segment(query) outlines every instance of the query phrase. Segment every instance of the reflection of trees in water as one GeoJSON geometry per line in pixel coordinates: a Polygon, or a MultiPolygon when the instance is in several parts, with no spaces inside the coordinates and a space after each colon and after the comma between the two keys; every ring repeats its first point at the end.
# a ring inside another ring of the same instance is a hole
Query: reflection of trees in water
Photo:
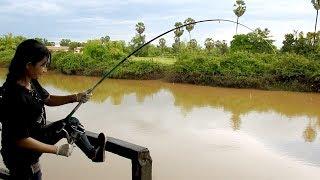
{"type": "MultiPolygon", "coordinates": [[[[100,103],[104,102],[110,96],[112,104],[117,105],[121,104],[123,99],[125,95],[128,95],[133,93],[136,95],[137,101],[141,103],[144,102],[145,98],[150,96],[160,91],[161,89],[161,84],[156,81],[145,81],[123,80],[118,80],[108,79],[100,84],[95,90],[93,94],[92,100],[95,102],[100,103]]],[[[67,91],[71,93],[80,92],[85,90],[93,86],[101,78],[95,77],[71,76],[67,76],[59,74],[50,74],[45,77],[41,79],[42,84],[47,85],[51,85],[57,88],[67,91]]]]}
{"type": "Polygon", "coordinates": [[[320,104],[320,95],[313,93],[299,93],[291,92],[269,91],[238,89],[217,88],[203,87],[201,88],[182,84],[169,87],[175,98],[175,105],[192,112],[192,108],[206,106],[217,108],[223,108],[224,110],[233,114],[231,119],[232,127],[236,129],[240,128],[241,120],[240,116],[253,111],[258,112],[267,112],[272,111],[288,117],[305,116],[316,117],[318,126],[320,126],[320,116],[318,108],[320,104]]]}
{"type": "Polygon", "coordinates": [[[306,142],[313,142],[315,140],[317,133],[312,126],[307,126],[304,132],[303,136],[306,142]]]}
{"type": "MultiPolygon", "coordinates": [[[[110,97],[112,104],[117,105],[121,104],[125,95],[135,94],[138,103],[145,102],[145,98],[157,93],[162,89],[170,90],[174,98],[174,105],[182,109],[180,111],[186,114],[190,112],[195,108],[206,107],[221,108],[225,111],[233,113],[230,121],[233,129],[237,130],[241,128],[241,115],[247,114],[252,111],[259,112],[265,112],[272,111],[288,117],[303,116],[315,117],[314,122],[309,125],[303,133],[303,137],[309,142],[314,140],[320,127],[320,113],[318,109],[320,102],[320,95],[313,93],[297,93],[291,92],[269,91],[218,88],[204,87],[181,84],[162,83],[159,81],[144,81],[116,80],[110,79],[103,82],[95,91],[92,100],[96,102],[103,102],[110,97]]],[[[83,91],[95,84],[101,78],[97,77],[67,76],[59,74],[50,74],[41,80],[46,85],[51,85],[60,89],[73,93],[83,91]]],[[[0,70],[3,76],[7,74],[0,70]]]]}
{"type": "MultiPolygon", "coordinates": [[[[192,109],[207,106],[217,108],[222,107],[224,111],[231,112],[232,116],[230,120],[233,130],[239,130],[241,126],[241,115],[247,114],[252,111],[259,112],[264,112],[273,111],[288,117],[301,116],[305,116],[316,117],[314,125],[308,126],[304,132],[304,137],[308,142],[313,141],[316,136],[317,126],[320,126],[320,116],[318,109],[320,102],[320,97],[318,94],[269,91],[217,88],[203,87],[181,84],[162,83],[158,81],[147,81],[115,80],[109,79],[101,84],[94,92],[93,100],[96,102],[102,102],[110,97],[112,104],[117,105],[121,104],[125,95],[135,94],[138,102],[140,103],[144,102],[145,98],[157,93],[163,88],[170,90],[175,99],[174,105],[181,108],[181,112],[187,115],[192,109]]],[[[96,77],[66,76],[58,74],[54,74],[42,79],[44,83],[71,92],[77,92],[82,91],[90,87],[100,79],[96,77]]]]}
{"type": "Polygon", "coordinates": [[[317,134],[317,130],[319,122],[318,123],[317,119],[311,118],[309,118],[309,122],[306,128],[303,133],[303,136],[306,142],[313,142],[316,138],[317,134]]]}
{"type": "Polygon", "coordinates": [[[118,95],[111,96],[111,103],[114,105],[120,105],[121,104],[123,99],[123,95],[117,94],[118,95]]]}
{"type": "Polygon", "coordinates": [[[231,123],[233,130],[240,130],[241,121],[240,114],[236,113],[233,113],[231,119],[231,123]]]}

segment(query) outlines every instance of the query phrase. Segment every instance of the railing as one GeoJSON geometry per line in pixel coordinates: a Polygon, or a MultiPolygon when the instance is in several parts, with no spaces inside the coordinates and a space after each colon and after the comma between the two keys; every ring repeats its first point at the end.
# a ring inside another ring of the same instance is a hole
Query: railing
{"type": "MultiPolygon", "coordinates": [[[[118,155],[131,160],[132,164],[132,180],[152,180],[152,160],[148,149],[128,142],[124,141],[111,137],[107,137],[106,150],[107,151],[118,155]]],[[[87,131],[86,134],[88,136],[89,140],[92,144],[95,144],[97,140],[98,134],[91,132],[87,131]]],[[[9,172],[5,169],[1,169],[0,167],[0,178],[3,179],[8,179],[9,175],[9,172]]]]}

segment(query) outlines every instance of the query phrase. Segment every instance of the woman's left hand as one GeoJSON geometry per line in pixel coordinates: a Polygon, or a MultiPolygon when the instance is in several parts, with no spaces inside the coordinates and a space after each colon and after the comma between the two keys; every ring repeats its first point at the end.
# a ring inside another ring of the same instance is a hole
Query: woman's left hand
{"type": "Polygon", "coordinates": [[[92,90],[87,90],[87,91],[80,93],[79,93],[75,95],[76,97],[76,102],[80,102],[85,103],[91,98],[92,94],[90,91],[92,90]]]}

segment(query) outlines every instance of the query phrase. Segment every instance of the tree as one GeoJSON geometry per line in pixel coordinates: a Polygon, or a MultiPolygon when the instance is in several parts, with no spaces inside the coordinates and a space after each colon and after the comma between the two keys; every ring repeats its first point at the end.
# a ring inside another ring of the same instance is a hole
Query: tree
{"type": "Polygon", "coordinates": [[[228,46],[225,40],[221,41],[219,41],[219,40],[215,42],[215,46],[218,51],[222,54],[224,54],[228,52],[228,46]]]}
{"type": "Polygon", "coordinates": [[[59,46],[69,46],[69,45],[71,42],[71,40],[69,39],[62,39],[59,44],[61,45],[59,46]]]}
{"type": "Polygon", "coordinates": [[[309,32],[305,36],[303,32],[300,32],[294,31],[294,33],[286,34],[285,36],[285,40],[283,41],[283,45],[281,49],[281,52],[291,52],[302,55],[308,55],[313,54],[317,52],[317,47],[316,49],[313,43],[314,42],[314,38],[319,39],[320,37],[320,32],[317,33],[309,32]]]}
{"type": "MultiPolygon", "coordinates": [[[[311,0],[311,2],[313,5],[316,11],[316,14],[315,27],[314,33],[318,32],[316,31],[317,27],[318,14],[320,7],[320,0],[311,0]]],[[[315,37],[314,35],[314,37],[314,45],[316,40],[315,37]]]]}
{"type": "Polygon", "coordinates": [[[180,44],[180,39],[178,37],[174,37],[174,43],[172,45],[173,50],[175,53],[179,52],[180,44]]]}
{"type": "Polygon", "coordinates": [[[244,14],[246,10],[246,6],[244,1],[242,0],[236,0],[236,4],[234,4],[234,8],[235,8],[233,11],[237,17],[236,32],[237,35],[238,27],[239,17],[240,17],[244,14]]]}
{"type": "Polygon", "coordinates": [[[33,38],[36,40],[42,43],[46,46],[53,46],[56,44],[54,42],[50,42],[45,38],[33,38]]]}
{"type": "Polygon", "coordinates": [[[136,25],[136,30],[139,35],[143,35],[142,34],[145,30],[145,26],[143,22],[138,22],[136,25]]]}
{"type": "Polygon", "coordinates": [[[175,26],[177,29],[174,31],[175,36],[174,39],[175,41],[173,45],[174,49],[178,48],[179,50],[180,46],[180,38],[183,34],[184,30],[181,28],[177,28],[179,27],[183,25],[181,22],[177,22],[176,21],[175,26]]]}
{"type": "Polygon", "coordinates": [[[274,40],[270,40],[270,32],[267,28],[263,30],[262,31],[259,27],[253,32],[251,32],[247,34],[236,35],[234,36],[230,47],[231,51],[246,51],[254,53],[272,53],[276,48],[273,44],[274,40]]]}
{"type": "Polygon", "coordinates": [[[55,42],[48,42],[48,46],[55,46],[55,42]]]}
{"type": "Polygon", "coordinates": [[[76,48],[81,46],[81,43],[79,42],[70,42],[68,46],[70,51],[74,51],[76,48]]]}
{"type": "Polygon", "coordinates": [[[101,37],[100,39],[102,43],[103,44],[104,44],[110,41],[110,38],[107,34],[105,37],[101,37]]]}
{"type": "Polygon", "coordinates": [[[204,44],[206,49],[210,52],[213,50],[215,43],[214,45],[214,40],[212,38],[208,38],[206,39],[204,44]]]}
{"type": "MultiPolygon", "coordinates": [[[[144,30],[145,32],[145,27],[144,23],[140,22],[139,21],[136,25],[136,29],[137,33],[133,38],[131,41],[131,46],[132,50],[136,49],[143,45],[145,42],[145,35],[143,35],[144,30]]],[[[146,47],[142,49],[135,54],[138,56],[147,56],[148,52],[148,46],[146,46],[146,47]]]]}
{"type": "Polygon", "coordinates": [[[135,49],[143,45],[145,41],[145,35],[136,35],[131,41],[131,42],[135,49]]]}
{"type": "Polygon", "coordinates": [[[294,52],[294,46],[296,42],[296,39],[293,34],[289,33],[291,34],[285,34],[285,40],[281,43],[283,43],[283,45],[281,49],[282,52],[294,52]]]}
{"type": "Polygon", "coordinates": [[[2,37],[0,35],[0,51],[4,51],[9,50],[7,51],[12,51],[13,54],[15,50],[18,45],[25,40],[26,40],[26,38],[22,36],[13,36],[13,34],[11,33],[9,33],[7,34],[2,37]]]}
{"type": "Polygon", "coordinates": [[[189,43],[188,42],[188,46],[192,49],[196,49],[198,47],[198,43],[197,43],[196,39],[191,39],[189,43]]]}
{"type": "Polygon", "coordinates": [[[190,33],[194,28],[195,24],[191,24],[189,23],[194,23],[195,21],[195,20],[189,17],[190,18],[188,18],[183,22],[186,24],[190,24],[186,26],[186,29],[189,33],[189,41],[191,41],[191,33],[190,33]]]}
{"type": "Polygon", "coordinates": [[[88,40],[86,44],[83,49],[83,55],[88,56],[96,60],[100,60],[101,61],[105,59],[105,55],[107,54],[105,48],[99,40],[88,40]]]}
{"type": "Polygon", "coordinates": [[[159,39],[159,46],[161,50],[161,53],[163,53],[163,52],[166,47],[166,40],[164,38],[160,38],[162,39],[159,39]]]}

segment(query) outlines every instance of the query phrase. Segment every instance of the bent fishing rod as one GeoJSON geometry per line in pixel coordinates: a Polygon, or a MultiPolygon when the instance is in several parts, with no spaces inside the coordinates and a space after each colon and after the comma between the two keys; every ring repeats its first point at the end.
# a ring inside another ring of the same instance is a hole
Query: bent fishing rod
{"type": "MultiPolygon", "coordinates": [[[[228,22],[240,25],[241,26],[246,28],[255,33],[255,31],[247,26],[240,23],[235,22],[235,21],[224,19],[209,19],[205,20],[201,20],[189,23],[179,26],[178,26],[163,33],[150,40],[144,44],[142,45],[127,56],[117,64],[108,72],[91,88],[86,91],[88,94],[92,93],[97,86],[103,81],[115,70],[122,64],[130,57],[143,48],[155,40],[175,30],[180,29],[186,26],[192,25],[200,23],[209,22],[228,22]]],[[[80,101],[74,109],[70,112],[66,118],[67,119],[71,117],[78,109],[83,103],[80,101]]],[[[266,40],[263,38],[261,39],[265,40],[268,43],[275,53],[276,53],[273,46],[266,40]]]]}

